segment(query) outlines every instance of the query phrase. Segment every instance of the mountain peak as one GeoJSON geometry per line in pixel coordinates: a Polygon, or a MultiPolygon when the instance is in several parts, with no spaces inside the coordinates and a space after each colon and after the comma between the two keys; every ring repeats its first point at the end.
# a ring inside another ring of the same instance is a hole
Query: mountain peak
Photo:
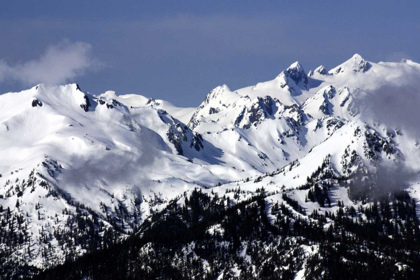
{"type": "Polygon", "coordinates": [[[287,68],[286,72],[287,71],[291,71],[289,70],[296,69],[298,71],[302,71],[304,72],[303,66],[298,62],[300,61],[297,61],[293,63],[287,68]]]}
{"type": "Polygon", "coordinates": [[[360,54],[356,53],[352,56],[351,60],[352,59],[357,60],[364,60],[362,56],[360,54]]]}
{"type": "Polygon", "coordinates": [[[360,54],[356,53],[348,60],[342,64],[333,69],[328,72],[331,74],[336,75],[342,73],[350,73],[348,72],[357,73],[361,72],[363,73],[368,71],[372,66],[369,62],[364,59],[360,54]]]}
{"type": "Polygon", "coordinates": [[[308,83],[308,77],[302,65],[297,61],[293,63],[292,63],[283,73],[291,79],[297,84],[295,85],[301,85],[301,87],[306,88],[308,83]]]}
{"type": "Polygon", "coordinates": [[[321,65],[315,69],[314,72],[322,75],[327,75],[328,73],[328,72],[324,66],[322,65],[321,65]]]}

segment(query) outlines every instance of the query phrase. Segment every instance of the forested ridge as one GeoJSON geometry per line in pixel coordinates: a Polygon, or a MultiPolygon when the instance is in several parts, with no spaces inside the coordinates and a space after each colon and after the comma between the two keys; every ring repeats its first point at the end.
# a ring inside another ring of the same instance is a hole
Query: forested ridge
{"type": "Polygon", "coordinates": [[[420,234],[415,202],[403,192],[387,195],[365,206],[358,209],[341,206],[338,212],[321,214],[316,211],[309,215],[302,214],[285,191],[282,195],[285,199],[280,203],[270,204],[267,199],[268,194],[262,189],[259,194],[231,206],[230,198],[205,193],[197,189],[188,197],[183,197],[184,203],[177,203],[176,199],[163,211],[152,216],[141,227],[138,233],[120,243],[115,244],[104,250],[99,250],[41,273],[35,279],[214,279],[294,279],[297,273],[302,273],[309,279],[415,279],[420,277],[420,234]]]}

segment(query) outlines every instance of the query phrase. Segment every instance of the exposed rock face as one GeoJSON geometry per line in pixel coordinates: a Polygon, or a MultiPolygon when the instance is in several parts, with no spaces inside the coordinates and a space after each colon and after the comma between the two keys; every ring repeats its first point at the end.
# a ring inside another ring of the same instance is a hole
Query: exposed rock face
{"type": "Polygon", "coordinates": [[[307,90],[309,81],[308,76],[304,70],[302,65],[298,62],[296,62],[291,65],[285,70],[280,73],[276,78],[280,87],[288,90],[291,95],[299,95],[301,92],[301,90],[307,90]]]}
{"type": "Polygon", "coordinates": [[[320,66],[314,70],[314,72],[319,74],[322,75],[328,75],[328,70],[327,72],[326,68],[322,65],[320,66]]]}
{"type": "Polygon", "coordinates": [[[83,97],[85,102],[81,104],[80,105],[81,108],[86,112],[88,112],[90,107],[91,107],[91,105],[89,99],[87,95],[83,95],[85,96],[83,97]]]}
{"type": "Polygon", "coordinates": [[[288,75],[298,86],[302,86],[305,88],[307,87],[308,83],[308,77],[304,70],[302,65],[298,62],[296,62],[289,66],[285,71],[288,75]]]}
{"type": "Polygon", "coordinates": [[[243,111],[238,116],[235,121],[235,126],[244,128],[246,129],[252,126],[256,126],[263,121],[268,118],[273,118],[274,114],[277,110],[277,106],[276,103],[279,104],[277,100],[272,99],[270,96],[267,96],[263,98],[258,97],[255,101],[243,109],[243,111]]]}
{"type": "Polygon", "coordinates": [[[41,107],[43,106],[42,102],[35,98],[34,98],[32,102],[32,107],[37,107],[37,106],[41,107]]]}
{"type": "Polygon", "coordinates": [[[186,125],[180,122],[167,114],[167,112],[160,110],[159,115],[162,121],[169,126],[167,133],[167,136],[169,140],[175,147],[179,155],[185,155],[184,151],[185,147],[194,148],[197,152],[204,148],[203,140],[200,134],[194,132],[186,125]]]}
{"type": "Polygon", "coordinates": [[[105,105],[107,109],[112,109],[117,106],[121,106],[121,104],[116,100],[115,99],[105,100],[101,98],[100,98],[96,101],[100,104],[98,105],[105,105]]]}

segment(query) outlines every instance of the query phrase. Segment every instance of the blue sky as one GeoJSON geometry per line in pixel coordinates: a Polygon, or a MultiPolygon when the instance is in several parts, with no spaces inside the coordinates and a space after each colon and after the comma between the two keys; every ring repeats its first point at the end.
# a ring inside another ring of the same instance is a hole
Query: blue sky
{"type": "Polygon", "coordinates": [[[23,90],[38,82],[58,83],[78,82],[84,90],[97,94],[113,89],[119,94],[136,93],[170,101],[177,105],[196,106],[204,99],[206,93],[218,85],[227,84],[232,90],[274,78],[279,72],[298,59],[307,71],[322,64],[331,69],[357,52],[370,61],[397,61],[404,57],[420,62],[420,1],[302,1],[227,1],[114,1],[78,0],[68,1],[38,0],[34,1],[0,1],[0,92],[23,90]]]}

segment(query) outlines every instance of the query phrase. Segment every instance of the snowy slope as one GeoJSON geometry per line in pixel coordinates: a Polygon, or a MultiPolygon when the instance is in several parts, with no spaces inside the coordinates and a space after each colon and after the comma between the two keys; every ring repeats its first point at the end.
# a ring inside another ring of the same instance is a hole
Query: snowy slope
{"type": "MultiPolygon", "coordinates": [[[[25,216],[26,235],[34,246],[43,233],[52,234],[59,229],[68,231],[68,218],[84,208],[88,212],[93,211],[104,224],[104,228],[118,228],[124,233],[129,233],[152,211],[164,206],[167,201],[196,186],[212,186],[219,182],[242,178],[239,171],[222,172],[228,169],[217,166],[219,150],[181,122],[164,111],[148,104],[141,106],[130,98],[118,98],[111,92],[96,96],[87,95],[74,84],[63,86],[48,86],[40,85],[23,92],[0,95],[1,111],[0,154],[1,162],[0,169],[1,179],[0,202],[4,209],[10,208],[16,217],[25,216]],[[129,99],[128,106],[117,100],[129,99]]],[[[82,247],[68,248],[58,246],[49,259],[50,265],[64,261],[67,250],[78,250],[83,253],[82,247]]],[[[33,247],[31,264],[42,268],[46,259],[42,255],[42,248],[48,244],[39,244],[33,247]]],[[[9,219],[10,225],[6,230],[11,230],[15,223],[9,219]]],[[[52,239],[51,244],[57,244],[57,237],[52,239]]]]}

